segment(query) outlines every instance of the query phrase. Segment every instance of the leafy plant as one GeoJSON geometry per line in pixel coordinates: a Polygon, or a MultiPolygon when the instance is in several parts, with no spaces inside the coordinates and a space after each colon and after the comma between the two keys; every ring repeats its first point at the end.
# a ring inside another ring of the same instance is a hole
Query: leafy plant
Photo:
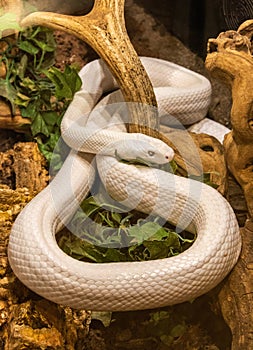
{"type": "MultiPolygon", "coordinates": [[[[96,320],[102,323],[105,328],[107,328],[113,325],[113,331],[119,333],[127,328],[132,332],[134,339],[141,345],[144,339],[148,339],[160,349],[171,349],[187,332],[187,328],[186,317],[184,313],[176,312],[173,306],[168,306],[170,307],[158,308],[160,309],[126,312],[123,313],[119,312],[91,312],[91,316],[92,320],[96,320]]],[[[108,331],[109,335],[110,331],[108,331]]]]}
{"type": "Polygon", "coordinates": [[[31,28],[19,33],[18,37],[15,41],[13,38],[5,38],[1,40],[5,49],[1,52],[0,62],[6,66],[6,77],[0,80],[0,96],[9,101],[14,114],[17,106],[20,110],[22,117],[31,119],[31,128],[30,126],[31,137],[37,141],[41,151],[49,162],[51,161],[54,149],[60,136],[60,125],[62,117],[66,109],[73,98],[75,92],[79,90],[81,86],[81,80],[76,69],[70,66],[66,66],[63,72],[58,69],[54,66],[56,44],[54,38],[53,31],[47,28],[38,26],[40,27],[31,28]]]}
{"type": "Polygon", "coordinates": [[[2,32],[6,30],[19,30],[21,29],[17,21],[17,18],[16,14],[10,12],[6,12],[2,9],[0,7],[0,40],[2,37],[2,32]]]}
{"type": "Polygon", "coordinates": [[[146,323],[147,330],[152,336],[160,339],[162,343],[169,347],[173,344],[173,342],[179,338],[185,333],[186,329],[186,325],[182,317],[181,318],[179,314],[178,320],[171,309],[167,308],[168,309],[162,309],[155,311],[150,312],[150,319],[146,323]]]}
{"type": "Polygon", "coordinates": [[[69,255],[76,259],[99,263],[115,261],[142,261],[166,258],[180,253],[186,249],[193,243],[195,236],[185,232],[182,236],[174,232],[172,226],[168,223],[163,224],[164,220],[159,217],[152,217],[147,219],[144,214],[135,211],[127,212],[126,208],[119,207],[106,203],[97,203],[92,196],[84,200],[79,211],[74,216],[68,226],[69,230],[67,233],[61,234],[58,240],[59,246],[69,255]],[[71,232],[75,232],[74,236],[71,232]]]}

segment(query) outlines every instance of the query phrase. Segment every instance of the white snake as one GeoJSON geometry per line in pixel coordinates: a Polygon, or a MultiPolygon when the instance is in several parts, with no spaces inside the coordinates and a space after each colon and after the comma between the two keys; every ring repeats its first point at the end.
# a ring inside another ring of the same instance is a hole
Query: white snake
{"type": "MultiPolygon", "coordinates": [[[[235,264],[240,253],[241,242],[237,220],[228,202],[214,189],[202,183],[178,176],[156,169],[131,165],[120,162],[114,157],[115,149],[123,156],[128,150],[140,152],[140,157],[148,159],[153,158],[158,163],[164,163],[173,157],[171,149],[161,141],[152,139],[146,135],[122,133],[122,127],[116,125],[109,130],[103,129],[97,132],[94,121],[88,127],[85,117],[94,107],[103,92],[116,87],[115,82],[102,60],[96,60],[85,66],[80,73],[83,83],[81,91],[76,94],[66,113],[62,123],[62,133],[65,140],[73,148],[78,150],[84,146],[84,152],[71,151],[59,172],[51,183],[29,203],[19,215],[12,228],[8,251],[10,264],[14,272],[23,283],[35,292],[52,301],[73,307],[95,310],[130,310],[152,308],[184,302],[205,293],[215,286],[228,274],[235,264]],[[189,249],[177,256],[153,261],[96,264],[77,261],[68,256],[59,249],[55,239],[55,234],[77,209],[81,200],[87,195],[94,179],[94,169],[86,152],[96,153],[101,150],[110,155],[96,156],[99,174],[109,193],[126,204],[148,213],[154,213],[182,226],[187,226],[191,221],[197,232],[197,239],[189,249]]],[[[177,114],[185,119],[184,114],[192,116],[190,123],[196,122],[206,115],[210,99],[210,84],[206,78],[179,66],[158,59],[142,58],[142,62],[149,75],[154,86],[159,106],[173,114],[177,114]]]]}

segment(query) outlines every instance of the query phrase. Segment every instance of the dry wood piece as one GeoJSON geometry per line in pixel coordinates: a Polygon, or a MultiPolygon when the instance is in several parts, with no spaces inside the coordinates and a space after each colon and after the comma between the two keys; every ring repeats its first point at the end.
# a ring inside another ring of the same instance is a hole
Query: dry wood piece
{"type": "Polygon", "coordinates": [[[26,143],[20,143],[15,144],[13,149],[14,153],[14,158],[13,169],[15,173],[16,188],[24,187],[28,188],[31,192],[36,193],[40,192],[47,185],[48,181],[48,172],[46,169],[46,162],[44,158],[40,152],[39,152],[37,144],[32,142],[26,143]]]}
{"type": "Polygon", "coordinates": [[[243,237],[243,243],[241,257],[233,271],[225,281],[225,283],[219,294],[219,301],[222,313],[224,318],[231,330],[233,338],[231,350],[246,350],[253,349],[252,329],[253,319],[253,300],[252,296],[253,292],[253,263],[252,259],[253,241],[252,239],[253,235],[253,221],[248,221],[243,229],[240,230],[243,237]]]}
{"type": "Polygon", "coordinates": [[[23,118],[20,114],[18,108],[16,111],[15,115],[12,114],[11,108],[9,104],[4,101],[0,100],[0,128],[3,129],[8,129],[13,130],[19,132],[27,132],[32,121],[28,118],[23,118]]]}
{"type": "Polygon", "coordinates": [[[171,144],[168,144],[175,150],[175,160],[178,167],[177,174],[183,176],[194,176],[198,178],[205,174],[210,176],[210,182],[216,185],[219,192],[224,195],[227,189],[227,171],[224,156],[223,147],[217,139],[211,136],[204,134],[197,134],[170,128],[166,126],[162,125],[160,129],[162,134],[166,136],[165,140],[170,140],[171,144]]]}
{"type": "Polygon", "coordinates": [[[33,349],[66,349],[73,350],[83,342],[87,335],[89,329],[90,317],[90,313],[85,311],[76,311],[69,308],[65,308],[58,306],[35,295],[19,282],[11,270],[8,262],[7,253],[7,248],[10,230],[15,218],[28,202],[32,199],[35,194],[46,186],[48,178],[43,157],[41,156],[35,143],[17,143],[12,149],[0,154],[0,170],[5,171],[5,176],[10,176],[13,172],[15,181],[14,186],[27,186],[14,190],[6,185],[0,185],[0,302],[0,349],[23,349],[26,343],[28,348],[33,349]]]}
{"type": "Polygon", "coordinates": [[[229,169],[235,178],[243,188],[248,207],[249,215],[253,218],[253,171],[253,157],[252,157],[253,143],[253,61],[251,52],[252,48],[251,40],[253,36],[253,19],[245,22],[239,27],[238,31],[228,31],[219,35],[217,39],[210,39],[208,45],[208,54],[206,60],[206,66],[212,74],[212,75],[221,80],[231,87],[233,102],[231,112],[231,116],[232,132],[227,135],[224,142],[225,154],[226,161],[229,169]]]}
{"type": "Polygon", "coordinates": [[[18,350],[24,348],[24,344],[31,349],[65,349],[74,350],[86,337],[89,329],[90,317],[90,312],[82,311],[77,312],[69,308],[63,308],[49,301],[41,299],[42,300],[30,300],[21,304],[12,306],[11,312],[9,317],[8,332],[8,337],[5,346],[6,349],[18,350]]]}
{"type": "Polygon", "coordinates": [[[5,184],[10,186],[15,189],[22,188],[27,188],[32,194],[36,194],[39,192],[47,185],[49,177],[48,176],[48,172],[46,168],[46,162],[44,158],[40,152],[36,143],[32,142],[20,142],[15,144],[13,148],[3,153],[0,153],[0,172],[1,178],[5,179],[5,184]]]}
{"type": "Polygon", "coordinates": [[[210,39],[208,45],[208,54],[206,60],[206,66],[214,76],[229,85],[232,91],[233,102],[231,112],[231,116],[232,132],[227,135],[224,142],[225,154],[225,158],[229,169],[242,188],[244,192],[250,218],[241,230],[243,244],[241,256],[237,264],[229,276],[225,281],[219,295],[219,301],[223,316],[230,328],[233,336],[232,346],[231,350],[246,350],[253,349],[252,327],[253,319],[252,304],[253,306],[253,267],[252,263],[253,229],[253,171],[253,81],[253,64],[252,55],[253,19],[243,23],[237,31],[228,31],[219,35],[217,39],[210,39]]]}

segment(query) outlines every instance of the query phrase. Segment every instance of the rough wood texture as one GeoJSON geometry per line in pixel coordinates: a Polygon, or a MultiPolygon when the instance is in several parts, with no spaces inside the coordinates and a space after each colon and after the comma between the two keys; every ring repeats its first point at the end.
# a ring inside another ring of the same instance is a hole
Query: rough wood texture
{"type": "Polygon", "coordinates": [[[46,163],[44,158],[39,151],[37,144],[33,142],[28,142],[24,143],[20,142],[14,145],[14,147],[6,152],[0,153],[0,173],[1,177],[6,179],[6,185],[11,186],[16,189],[21,188],[26,188],[35,195],[43,189],[47,185],[49,177],[46,168],[46,163]]]}
{"type": "Polygon", "coordinates": [[[46,168],[46,163],[44,158],[39,151],[37,144],[31,142],[29,143],[18,143],[14,145],[13,149],[14,153],[14,157],[13,168],[15,175],[16,188],[20,188],[25,187],[29,189],[34,194],[39,192],[47,186],[49,177],[46,168]]]}
{"type": "Polygon", "coordinates": [[[19,132],[28,132],[31,121],[29,118],[23,118],[20,114],[18,110],[17,109],[15,115],[12,114],[11,107],[8,103],[2,100],[0,100],[0,129],[8,129],[13,130],[19,132]]]}
{"type": "MultiPolygon", "coordinates": [[[[23,133],[25,133],[29,132],[30,128],[29,127],[31,123],[29,118],[24,118],[20,115],[17,115],[13,116],[9,114],[3,114],[5,115],[0,115],[0,129],[7,129],[23,133]]],[[[0,105],[1,105],[1,101],[0,100],[0,105]]]]}
{"type": "Polygon", "coordinates": [[[219,35],[217,39],[210,39],[208,45],[208,54],[206,60],[206,66],[215,77],[223,81],[231,87],[233,102],[231,112],[231,117],[232,131],[225,139],[224,144],[226,161],[229,169],[235,178],[243,188],[249,211],[249,215],[253,217],[253,171],[253,159],[252,157],[253,143],[253,64],[251,40],[253,36],[253,19],[245,22],[239,27],[238,31],[228,31],[219,35]]]}
{"type": "Polygon", "coordinates": [[[240,230],[243,238],[243,245],[240,259],[230,275],[226,280],[218,296],[221,309],[224,318],[231,330],[233,337],[231,350],[246,350],[253,349],[253,338],[252,334],[253,314],[253,264],[252,260],[253,240],[252,241],[253,233],[253,221],[248,221],[243,229],[240,230]]]}
{"type": "Polygon", "coordinates": [[[16,143],[14,148],[0,154],[0,178],[7,177],[12,178],[12,184],[16,191],[5,185],[0,185],[0,301],[0,349],[9,350],[18,350],[26,348],[33,349],[66,349],[73,350],[77,347],[82,349],[81,345],[85,340],[89,329],[90,317],[90,313],[85,311],[75,311],[69,308],[65,308],[56,305],[35,295],[19,282],[12,272],[8,263],[7,252],[8,239],[11,227],[17,215],[32,198],[37,193],[43,189],[47,184],[48,176],[45,166],[45,162],[39,152],[36,143],[16,143]]]}
{"type": "Polygon", "coordinates": [[[176,174],[187,177],[194,176],[199,178],[205,174],[210,176],[210,182],[217,186],[217,190],[224,195],[227,191],[227,172],[223,149],[222,145],[214,137],[204,134],[197,134],[174,129],[165,126],[161,126],[161,133],[167,138],[163,141],[170,140],[171,144],[168,144],[175,150],[175,160],[178,166],[176,174]]]}
{"type": "Polygon", "coordinates": [[[232,347],[231,350],[247,350],[253,348],[252,326],[253,320],[252,303],[253,305],[253,277],[252,252],[253,242],[252,238],[253,232],[253,175],[252,171],[253,165],[252,157],[253,147],[253,73],[252,46],[251,41],[253,34],[253,19],[243,23],[237,31],[228,31],[219,35],[217,39],[210,39],[208,45],[208,54],[206,60],[206,66],[215,77],[225,82],[231,88],[233,101],[231,112],[231,116],[232,132],[227,135],[224,142],[226,161],[229,169],[242,188],[244,192],[250,218],[246,222],[245,227],[241,229],[243,243],[241,256],[237,264],[225,282],[219,294],[219,300],[223,316],[230,328],[233,335],[232,347]]]}

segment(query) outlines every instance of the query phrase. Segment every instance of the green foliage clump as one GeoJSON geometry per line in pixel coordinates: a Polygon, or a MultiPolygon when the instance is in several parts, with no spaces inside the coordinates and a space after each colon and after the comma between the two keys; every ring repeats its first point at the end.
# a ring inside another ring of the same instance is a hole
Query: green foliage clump
{"type": "Polygon", "coordinates": [[[6,66],[6,77],[0,80],[0,96],[9,101],[14,114],[17,107],[19,107],[22,117],[31,119],[31,125],[30,129],[31,137],[37,141],[41,151],[50,163],[53,151],[60,136],[60,125],[62,117],[73,97],[75,92],[79,90],[81,86],[81,81],[76,68],[70,66],[66,66],[63,72],[58,69],[54,66],[55,58],[56,43],[54,39],[53,31],[47,28],[38,26],[40,27],[30,28],[20,32],[15,40],[11,37],[1,39],[2,45],[4,49],[1,53],[0,62],[6,66]]]}
{"type": "Polygon", "coordinates": [[[105,262],[140,261],[152,260],[170,257],[180,253],[189,247],[195,239],[195,235],[187,232],[180,235],[173,230],[172,226],[167,223],[163,226],[164,220],[158,217],[150,217],[147,219],[144,214],[136,211],[128,212],[126,208],[123,209],[107,203],[97,203],[92,196],[84,200],[81,205],[81,209],[75,214],[68,226],[70,232],[60,235],[58,244],[69,255],[76,259],[92,262],[101,263],[105,262]],[[75,232],[74,236],[71,232],[75,232]]]}

